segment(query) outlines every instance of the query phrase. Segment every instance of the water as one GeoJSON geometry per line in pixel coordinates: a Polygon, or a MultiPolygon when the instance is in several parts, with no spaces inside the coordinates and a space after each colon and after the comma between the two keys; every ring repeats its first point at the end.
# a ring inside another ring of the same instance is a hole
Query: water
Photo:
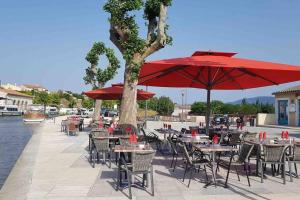
{"type": "Polygon", "coordinates": [[[30,139],[33,132],[33,127],[30,125],[25,125],[23,122],[21,117],[0,117],[0,190],[9,174],[24,148],[30,139]]]}

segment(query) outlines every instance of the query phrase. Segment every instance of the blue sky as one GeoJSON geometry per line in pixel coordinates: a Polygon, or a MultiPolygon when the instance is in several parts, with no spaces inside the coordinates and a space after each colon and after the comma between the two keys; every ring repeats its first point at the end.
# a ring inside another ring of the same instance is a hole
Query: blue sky
{"type": "MultiPolygon", "coordinates": [[[[105,0],[26,0],[0,0],[0,79],[4,83],[8,82],[20,84],[27,83],[38,83],[52,90],[62,89],[79,92],[90,89],[90,86],[86,86],[82,79],[85,69],[89,65],[85,60],[85,56],[95,41],[104,41],[110,48],[115,46],[109,41],[108,28],[109,30],[108,15],[102,9],[105,0]]],[[[238,52],[238,57],[300,65],[299,51],[300,47],[300,28],[299,24],[300,14],[300,1],[294,0],[287,1],[275,0],[212,0],[208,1],[190,0],[174,0],[173,5],[169,10],[168,24],[170,25],[170,33],[174,40],[173,45],[166,48],[151,56],[148,60],[187,56],[191,55],[195,50],[213,50],[238,52]]],[[[240,91],[213,91],[212,98],[222,100],[226,102],[245,97],[250,97],[262,95],[270,95],[274,91],[294,85],[300,84],[299,82],[277,86],[240,91]]],[[[159,88],[152,87],[148,89],[155,92],[159,95],[167,95],[177,102],[181,101],[181,89],[159,88]]],[[[207,99],[205,90],[188,89],[188,103],[207,99]]],[[[122,68],[112,82],[123,82],[123,73],[124,63],[120,54],[116,51],[122,63],[122,68]]],[[[144,29],[144,22],[139,20],[140,26],[144,29]]]]}

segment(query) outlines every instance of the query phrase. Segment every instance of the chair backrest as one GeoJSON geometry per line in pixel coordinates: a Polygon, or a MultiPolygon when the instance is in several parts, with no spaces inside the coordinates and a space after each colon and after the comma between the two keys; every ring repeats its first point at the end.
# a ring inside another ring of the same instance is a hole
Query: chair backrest
{"type": "Polygon", "coordinates": [[[179,144],[178,142],[178,145],[180,149],[180,150],[183,154],[189,165],[190,164],[191,166],[192,162],[191,157],[190,157],[186,147],[185,144],[180,142],[179,144]]]}
{"type": "Polygon", "coordinates": [[[270,144],[265,144],[267,145],[263,145],[263,149],[265,161],[268,162],[281,162],[282,160],[285,149],[285,147],[284,145],[280,145],[274,144],[276,145],[270,144]]]}
{"type": "Polygon", "coordinates": [[[300,161],[300,143],[295,143],[293,147],[293,160],[296,161],[300,161]]]}
{"type": "Polygon", "coordinates": [[[68,122],[68,130],[71,131],[76,131],[77,130],[76,127],[75,123],[70,122],[69,124],[68,122]]]}
{"type": "Polygon", "coordinates": [[[93,139],[93,141],[97,151],[108,151],[109,149],[109,139],[107,138],[105,139],[93,139]]]}
{"type": "Polygon", "coordinates": [[[128,145],[130,143],[129,138],[130,137],[119,137],[119,144],[122,145],[128,145]]]}
{"type": "Polygon", "coordinates": [[[171,147],[171,148],[173,155],[177,155],[178,154],[177,150],[176,145],[173,141],[171,137],[168,137],[167,139],[171,147]]]}
{"type": "Polygon", "coordinates": [[[229,144],[232,145],[237,145],[240,141],[240,133],[232,133],[230,138],[229,139],[229,144]]]}
{"type": "Polygon", "coordinates": [[[155,151],[154,150],[150,152],[136,152],[132,154],[132,171],[135,172],[140,172],[149,171],[150,168],[152,164],[153,159],[155,155],[155,151]]]}
{"type": "Polygon", "coordinates": [[[254,145],[253,144],[243,143],[241,146],[241,147],[238,158],[238,162],[244,163],[247,159],[248,161],[249,156],[250,156],[252,151],[254,147],[254,145]]]}
{"type": "Polygon", "coordinates": [[[105,137],[109,135],[108,131],[103,129],[104,130],[97,129],[95,129],[91,131],[92,136],[95,137],[105,137]]]}

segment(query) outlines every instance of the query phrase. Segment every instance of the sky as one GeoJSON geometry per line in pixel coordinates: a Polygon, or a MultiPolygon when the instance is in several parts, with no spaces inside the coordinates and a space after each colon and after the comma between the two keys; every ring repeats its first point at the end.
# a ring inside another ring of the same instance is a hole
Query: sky
{"type": "MultiPolygon", "coordinates": [[[[82,78],[88,65],[84,58],[94,42],[102,41],[109,47],[114,48],[117,56],[121,61],[122,67],[115,78],[107,84],[123,82],[124,62],[121,55],[109,40],[109,29],[108,14],[103,11],[104,0],[0,0],[0,79],[2,83],[29,84],[27,83],[39,84],[53,91],[60,89],[78,92],[89,90],[91,86],[85,84],[82,78]]],[[[173,37],[173,45],[165,48],[149,57],[146,61],[179,57],[190,56],[195,50],[210,50],[230,52],[237,52],[237,57],[284,63],[289,64],[300,65],[299,51],[300,47],[300,28],[299,24],[300,14],[300,1],[296,0],[283,1],[279,0],[213,0],[207,1],[201,0],[173,0],[173,4],[168,11],[169,34],[173,37]]],[[[264,96],[270,96],[274,91],[300,84],[300,81],[276,86],[239,91],[212,91],[212,99],[227,102],[247,97],[264,96]]],[[[155,92],[157,96],[166,95],[176,102],[180,103],[182,89],[177,89],[151,87],[147,90],[155,92]]],[[[187,103],[206,100],[206,90],[187,89],[187,103]]],[[[145,35],[145,23],[141,18],[141,13],[136,13],[141,30],[141,35],[145,35]]]]}

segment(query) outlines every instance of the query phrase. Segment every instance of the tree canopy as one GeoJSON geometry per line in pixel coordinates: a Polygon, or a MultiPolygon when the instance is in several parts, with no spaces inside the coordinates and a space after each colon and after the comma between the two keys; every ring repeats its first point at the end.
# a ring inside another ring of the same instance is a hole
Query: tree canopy
{"type": "Polygon", "coordinates": [[[97,88],[101,85],[104,86],[106,82],[110,80],[116,75],[117,71],[120,67],[120,63],[116,56],[115,57],[113,49],[107,48],[105,47],[104,43],[100,42],[94,43],[94,44],[92,48],[88,53],[86,57],[86,60],[91,64],[86,70],[86,74],[84,78],[83,78],[86,84],[91,84],[95,90],[97,88]],[[105,69],[100,67],[97,67],[99,62],[99,59],[100,55],[105,55],[108,60],[108,65],[105,69]]]}
{"type": "MultiPolygon", "coordinates": [[[[169,116],[174,112],[174,108],[175,106],[173,102],[170,98],[165,96],[162,96],[158,98],[156,97],[151,98],[147,103],[147,107],[148,109],[156,111],[159,115],[168,116],[169,116]]],[[[145,109],[146,107],[146,102],[144,101],[139,101],[138,103],[140,108],[145,109]]]]}

